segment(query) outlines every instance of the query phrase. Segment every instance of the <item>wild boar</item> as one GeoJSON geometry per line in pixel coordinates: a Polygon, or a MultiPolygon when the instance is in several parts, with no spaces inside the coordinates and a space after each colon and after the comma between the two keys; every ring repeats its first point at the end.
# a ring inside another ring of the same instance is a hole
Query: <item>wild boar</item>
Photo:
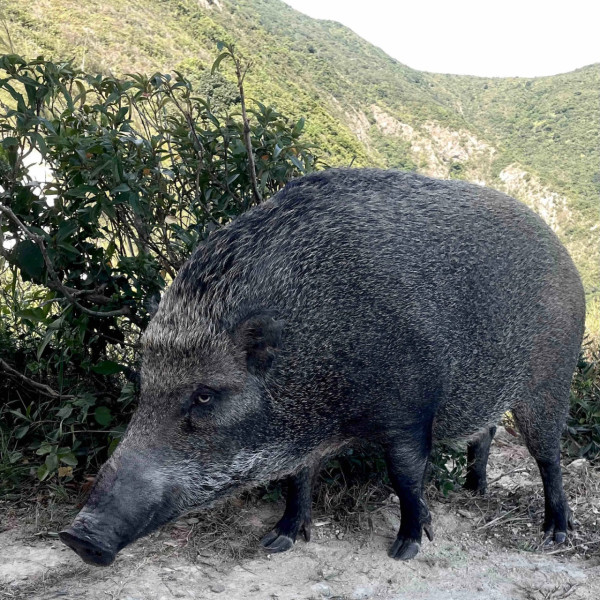
{"type": "Polygon", "coordinates": [[[288,550],[301,532],[310,537],[312,479],[318,461],[360,438],[379,443],[384,449],[391,480],[400,500],[401,526],[389,556],[408,560],[419,552],[423,529],[431,537],[430,515],[422,494],[424,476],[433,441],[470,438],[468,488],[485,490],[485,469],[494,425],[510,410],[541,472],[546,500],[543,536],[559,544],[565,540],[570,518],[560,467],[560,438],[567,414],[570,383],[585,328],[582,284],[568,253],[545,222],[522,203],[496,191],[459,181],[442,181],[398,171],[335,169],[295,179],[275,196],[209,236],[175,277],[144,335],[140,404],[119,446],[101,470],[87,504],[60,538],[88,563],[109,565],[122,547],[195,507],[206,507],[246,487],[279,478],[290,477],[285,515],[261,543],[269,552],[288,550]]]}

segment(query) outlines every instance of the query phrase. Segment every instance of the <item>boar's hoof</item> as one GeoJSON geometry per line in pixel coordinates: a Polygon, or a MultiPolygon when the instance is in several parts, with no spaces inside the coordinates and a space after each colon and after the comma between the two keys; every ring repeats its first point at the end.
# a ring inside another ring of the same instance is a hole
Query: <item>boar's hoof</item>
{"type": "Polygon", "coordinates": [[[469,491],[474,495],[485,496],[487,489],[487,481],[479,479],[472,479],[467,476],[465,483],[463,485],[463,489],[469,491]]]}
{"type": "Polygon", "coordinates": [[[431,523],[432,522],[428,522],[423,524],[423,529],[426,534],[429,541],[433,541],[434,537],[433,529],[431,523]]]}
{"type": "Polygon", "coordinates": [[[415,557],[418,553],[420,549],[420,543],[417,539],[407,538],[399,535],[390,549],[388,553],[389,556],[397,560],[409,560],[415,557]]]}
{"type": "Polygon", "coordinates": [[[295,540],[284,534],[279,534],[275,529],[264,536],[261,540],[261,544],[264,550],[270,553],[277,553],[286,551],[290,549],[294,546],[295,540]]]}
{"type": "Polygon", "coordinates": [[[274,529],[265,535],[261,540],[261,544],[265,551],[272,553],[281,552],[291,549],[295,543],[298,533],[302,532],[306,541],[310,541],[311,533],[311,525],[310,518],[291,518],[285,516],[275,525],[274,529]]]}
{"type": "Polygon", "coordinates": [[[552,529],[545,531],[543,537],[543,547],[556,546],[561,545],[565,543],[567,538],[567,533],[563,531],[559,531],[552,529]]]}
{"type": "Polygon", "coordinates": [[[567,538],[567,533],[560,531],[549,531],[544,533],[543,543],[543,547],[556,546],[561,545],[565,543],[567,538]]]}
{"type": "MultiPolygon", "coordinates": [[[[567,532],[560,529],[556,526],[555,521],[545,525],[543,537],[543,546],[545,547],[565,544],[567,537],[567,532]]],[[[569,530],[573,530],[575,528],[575,524],[572,512],[570,508],[567,508],[567,526],[569,530]]]]}

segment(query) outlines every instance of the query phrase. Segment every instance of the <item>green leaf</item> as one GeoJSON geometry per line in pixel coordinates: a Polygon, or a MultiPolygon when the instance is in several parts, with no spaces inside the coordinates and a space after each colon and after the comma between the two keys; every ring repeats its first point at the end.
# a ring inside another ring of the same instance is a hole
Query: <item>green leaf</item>
{"type": "Polygon", "coordinates": [[[290,157],[291,162],[302,172],[304,172],[304,166],[295,155],[291,154],[290,157]]]}
{"type": "Polygon", "coordinates": [[[100,406],[95,409],[94,416],[95,419],[98,424],[105,427],[111,424],[112,418],[111,412],[109,408],[105,406],[100,406]]]}
{"type": "Polygon", "coordinates": [[[26,112],[26,109],[23,96],[16,91],[6,80],[2,80],[2,83],[0,87],[2,87],[6,89],[17,103],[19,113],[20,112],[26,112]]]}
{"type": "Polygon", "coordinates": [[[211,75],[213,75],[217,69],[218,69],[220,64],[223,60],[229,56],[229,52],[222,52],[217,58],[213,64],[211,70],[211,75]]]}
{"type": "Polygon", "coordinates": [[[86,98],[87,94],[86,90],[82,82],[78,80],[74,80],[79,92],[77,96],[75,97],[73,101],[74,103],[80,100],[81,102],[82,107],[85,103],[86,98]]]}
{"type": "Polygon", "coordinates": [[[36,354],[38,362],[39,361],[46,347],[51,340],[54,336],[55,330],[48,328],[46,332],[45,336],[42,342],[38,348],[36,354]]]}
{"type": "Polygon", "coordinates": [[[44,464],[37,469],[37,476],[40,481],[44,481],[48,476],[50,473],[46,465],[44,464]]]}
{"type": "Polygon", "coordinates": [[[264,192],[269,179],[269,171],[265,171],[261,174],[260,179],[260,183],[262,191],[264,192]]]}
{"type": "Polygon", "coordinates": [[[40,249],[36,243],[30,240],[24,240],[16,245],[12,250],[11,257],[20,270],[24,280],[29,281],[41,282],[41,278],[44,270],[44,260],[40,249]]]}
{"type": "Polygon", "coordinates": [[[57,454],[53,453],[52,453],[47,456],[45,460],[45,464],[48,469],[49,472],[54,472],[58,467],[58,458],[57,454]]]}
{"type": "Polygon", "coordinates": [[[66,242],[59,242],[58,247],[65,251],[65,252],[73,257],[80,255],[80,252],[73,245],[66,242]]]}
{"type": "Polygon", "coordinates": [[[54,447],[50,444],[44,442],[36,452],[37,455],[44,455],[49,453],[53,451],[54,447]]]}
{"type": "Polygon", "coordinates": [[[15,148],[19,146],[19,142],[17,138],[12,136],[8,136],[2,140],[1,144],[4,149],[7,150],[11,148],[15,148]]]}
{"type": "Polygon", "coordinates": [[[292,133],[293,136],[296,136],[300,134],[304,127],[305,121],[304,117],[301,117],[294,127],[292,133]]]}
{"type": "Polygon", "coordinates": [[[73,453],[69,452],[68,454],[62,455],[60,457],[60,462],[61,462],[70,466],[77,466],[78,462],[77,459],[73,453]]]}
{"type": "Polygon", "coordinates": [[[29,425],[24,425],[15,429],[14,434],[14,435],[16,439],[21,439],[25,436],[28,431],[30,427],[29,425]]]}
{"type": "Polygon", "coordinates": [[[17,310],[15,314],[18,318],[26,319],[33,322],[46,322],[46,316],[42,308],[38,307],[33,308],[28,308],[17,310]]]}
{"type": "Polygon", "coordinates": [[[56,238],[58,242],[62,242],[74,234],[78,230],[79,226],[75,219],[66,219],[60,223],[58,230],[56,234],[56,238]]]}
{"type": "Polygon", "coordinates": [[[23,457],[22,453],[18,451],[15,451],[11,453],[10,452],[9,459],[10,464],[14,464],[23,457]]]}
{"type": "Polygon", "coordinates": [[[63,314],[63,315],[54,320],[50,323],[49,324],[47,328],[49,329],[56,330],[60,329],[63,326],[66,314],[63,314]]]}
{"type": "Polygon", "coordinates": [[[111,189],[111,194],[114,194],[124,192],[129,192],[130,188],[128,184],[126,183],[122,183],[116,187],[112,190],[111,189]]]}
{"type": "Polygon", "coordinates": [[[73,412],[73,408],[71,404],[67,404],[61,408],[57,413],[57,417],[61,418],[62,419],[68,418],[72,413],[73,412]]]}
{"type": "Polygon", "coordinates": [[[90,194],[97,194],[99,191],[98,187],[89,185],[83,184],[69,190],[65,192],[65,195],[70,197],[83,198],[90,194]]]}
{"type": "Polygon", "coordinates": [[[47,146],[44,137],[38,132],[31,132],[29,136],[33,146],[37,146],[37,147],[43,159],[47,154],[47,146]]]}
{"type": "Polygon", "coordinates": [[[92,367],[92,371],[99,374],[104,375],[112,375],[123,371],[124,367],[118,363],[113,361],[107,360],[103,361],[92,367]]]}

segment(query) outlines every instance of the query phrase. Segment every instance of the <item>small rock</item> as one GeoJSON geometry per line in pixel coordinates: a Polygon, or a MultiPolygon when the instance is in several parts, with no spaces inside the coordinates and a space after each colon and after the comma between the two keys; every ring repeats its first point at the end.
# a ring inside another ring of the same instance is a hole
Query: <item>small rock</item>
{"type": "Polygon", "coordinates": [[[331,596],[331,590],[329,586],[326,584],[321,582],[311,586],[311,590],[316,593],[317,593],[323,597],[327,598],[331,596]]]}
{"type": "Polygon", "coordinates": [[[250,592],[256,592],[260,591],[260,586],[257,584],[253,584],[249,589],[250,592]]]}
{"type": "Polygon", "coordinates": [[[340,570],[328,569],[322,569],[321,572],[322,578],[326,581],[330,580],[334,578],[340,574],[340,570]]]}
{"type": "Polygon", "coordinates": [[[199,519],[197,518],[190,518],[185,521],[189,524],[195,524],[199,523],[199,519]]]}
{"type": "Polygon", "coordinates": [[[374,589],[370,586],[365,586],[363,587],[357,587],[352,593],[351,599],[355,600],[367,600],[374,595],[374,589]]]}
{"type": "Polygon", "coordinates": [[[568,466],[568,470],[571,471],[578,472],[584,470],[589,464],[587,460],[588,459],[582,458],[572,461],[568,466]]]}
{"type": "Polygon", "coordinates": [[[219,583],[217,583],[210,586],[211,591],[215,593],[220,593],[224,591],[226,589],[224,585],[219,583]]]}

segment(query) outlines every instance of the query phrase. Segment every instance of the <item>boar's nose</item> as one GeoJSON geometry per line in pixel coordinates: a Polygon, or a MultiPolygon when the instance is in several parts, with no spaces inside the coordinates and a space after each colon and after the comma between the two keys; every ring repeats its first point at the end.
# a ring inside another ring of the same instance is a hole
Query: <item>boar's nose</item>
{"type": "Polygon", "coordinates": [[[61,541],[75,551],[81,558],[86,563],[98,566],[108,566],[115,560],[116,553],[104,547],[82,532],[77,531],[72,528],[69,528],[58,533],[61,541]]]}

